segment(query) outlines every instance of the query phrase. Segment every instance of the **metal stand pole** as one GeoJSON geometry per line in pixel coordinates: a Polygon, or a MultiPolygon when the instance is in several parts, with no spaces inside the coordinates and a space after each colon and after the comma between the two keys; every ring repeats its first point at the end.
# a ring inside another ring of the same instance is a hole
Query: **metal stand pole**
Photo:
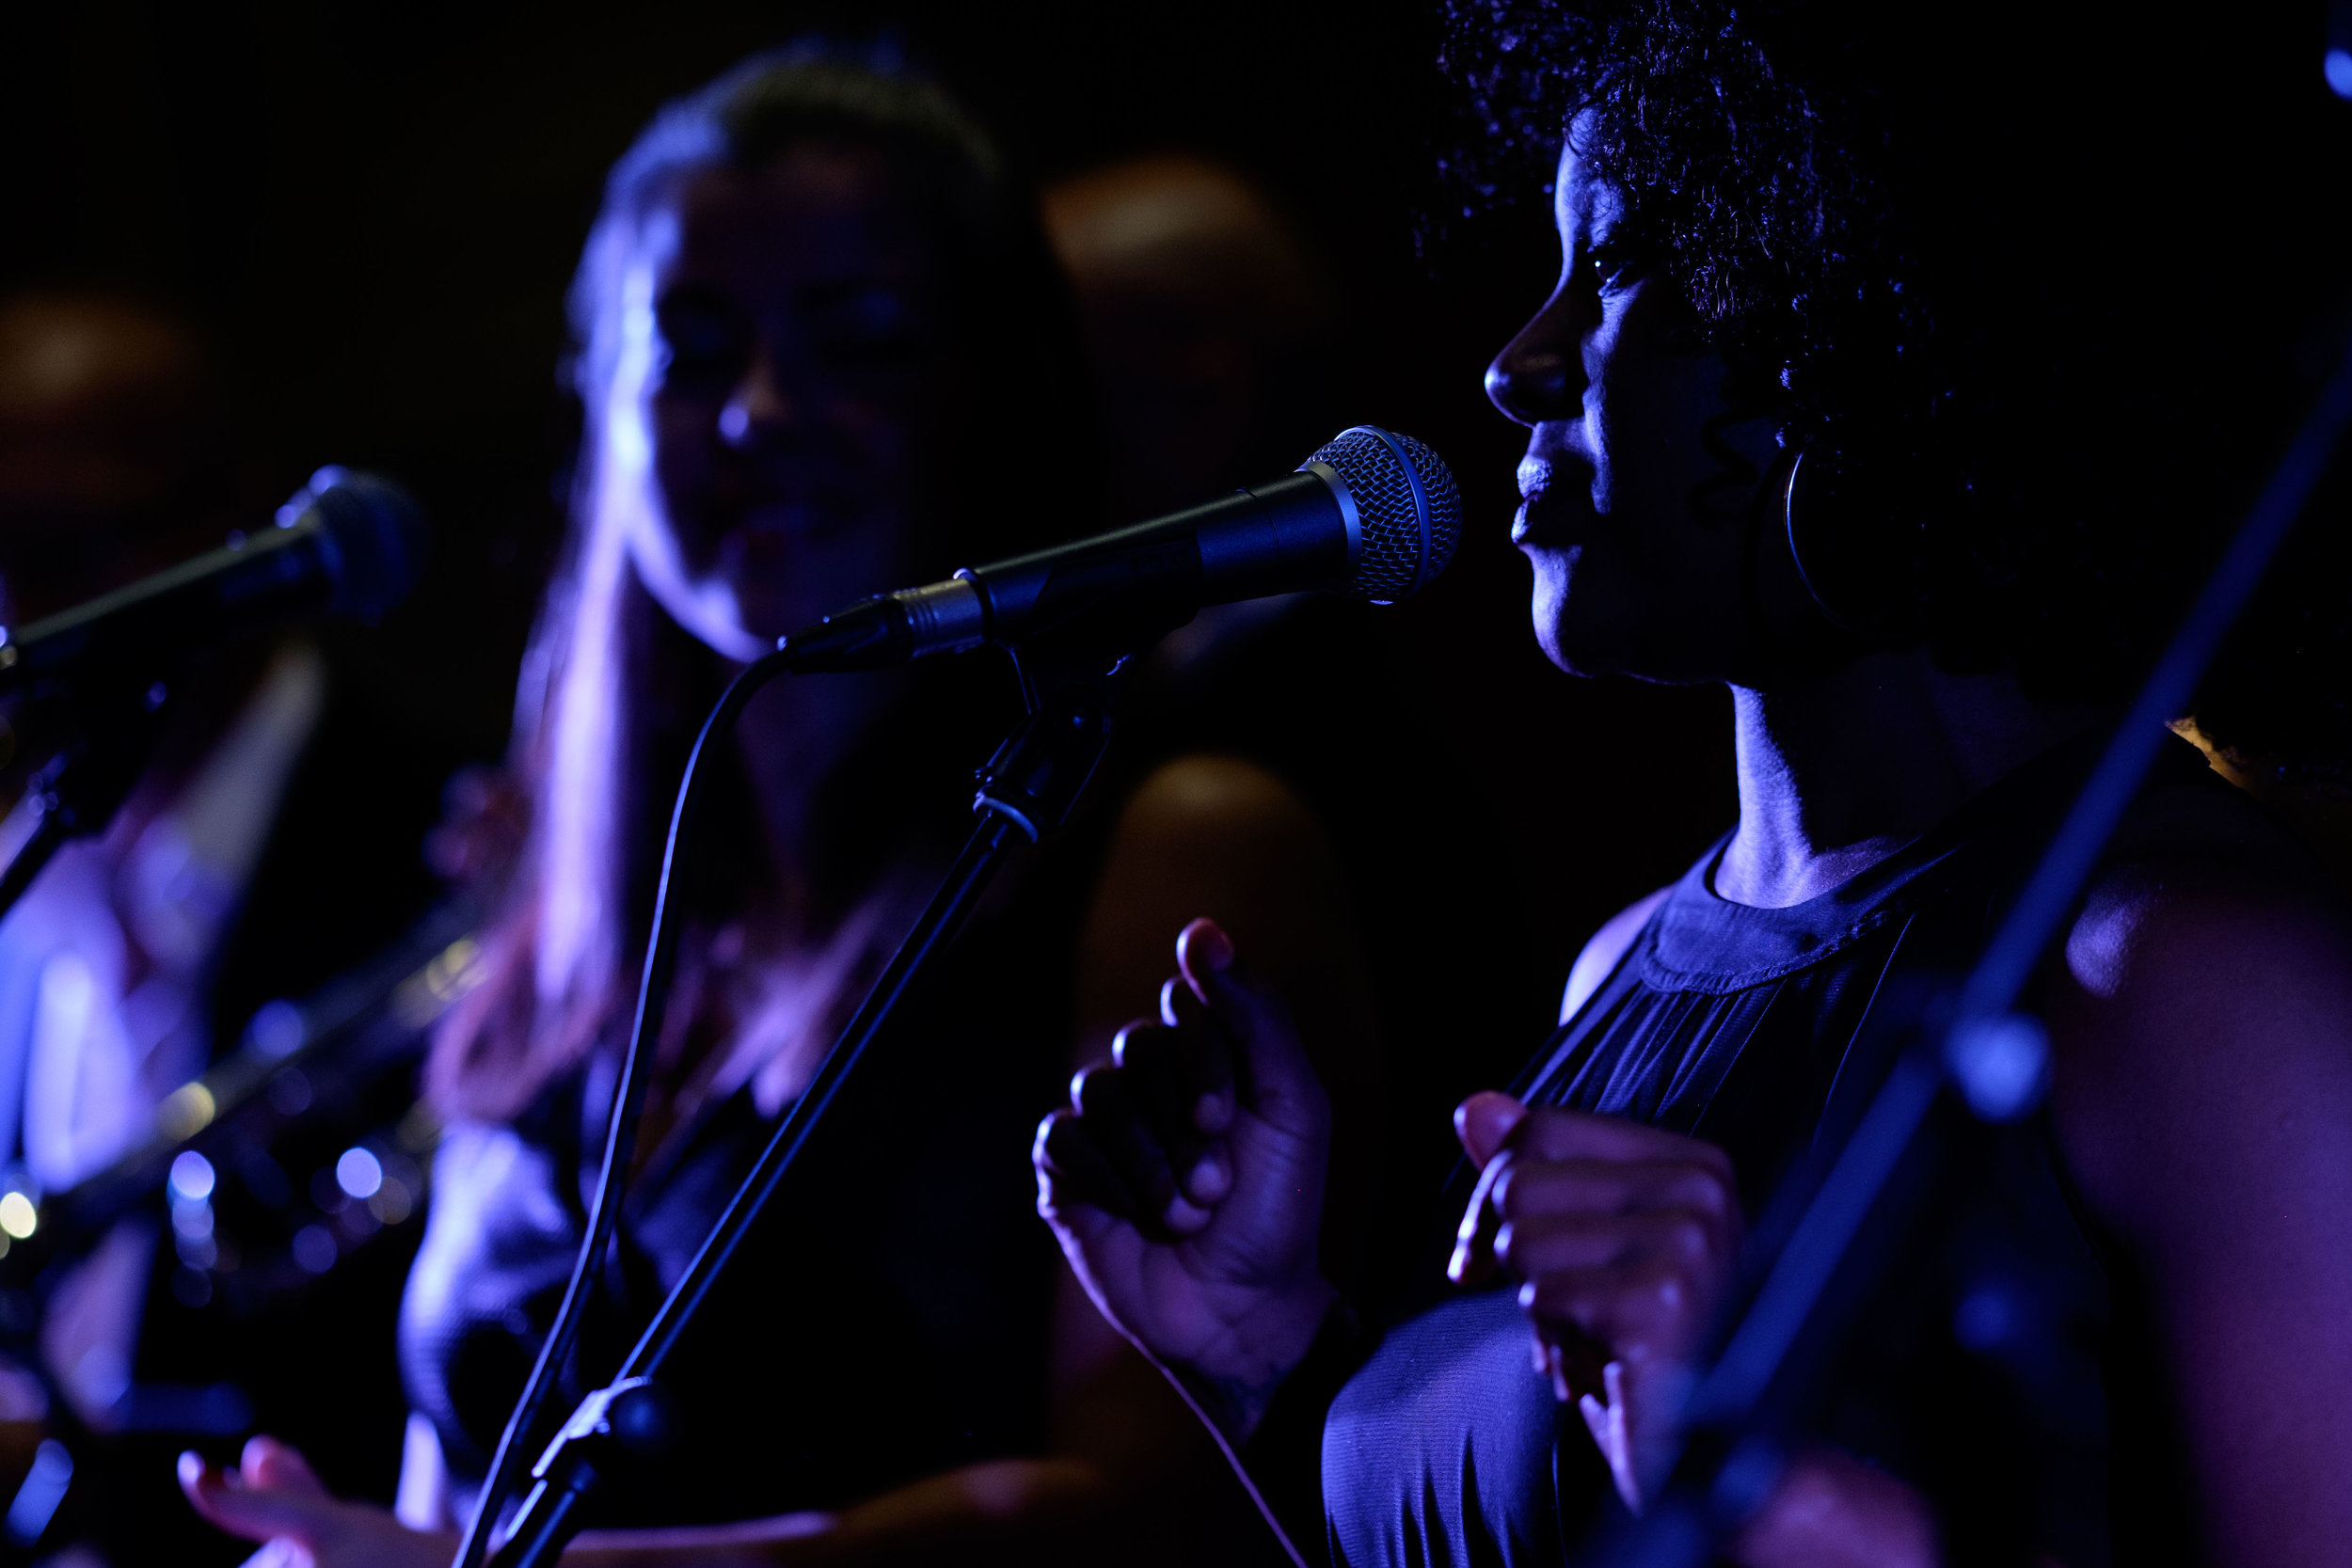
{"type": "Polygon", "coordinates": [[[1867,1263],[1851,1256],[1855,1235],[1884,1200],[1889,1184],[1947,1084],[1986,1121],[2015,1121],[2038,1105],[2047,1074],[2047,1046],[2039,1023],[2013,1011],[2046,946],[2072,912],[2167,737],[2165,724],[2191,706],[2197,686],[2318,484],[2352,420],[2352,352],[2347,354],[2124,718],[2016,902],[1946,1010],[1899,1058],[1810,1199],[1747,1307],[1722,1338],[1685,1402],[1682,1449],[1660,1499],[1643,1517],[1604,1534],[1597,1560],[1615,1568],[1701,1568],[1720,1542],[1767,1502],[1785,1465],[1778,1432],[1798,1400],[1793,1370],[1824,1336],[1828,1307],[1858,1291],[1867,1263]]]}
{"type": "Polygon", "coordinates": [[[1064,822],[1106,750],[1110,724],[1101,694],[1079,687],[1056,693],[1024,721],[984,770],[976,806],[981,820],[930,904],[769,1144],[684,1275],[678,1280],[610,1385],[588,1396],[542,1455],[508,1543],[492,1560],[496,1568],[536,1568],[552,1562],[581,1527],[581,1508],[600,1477],[632,1457],[651,1457],[676,1440],[675,1421],[653,1380],[859,1062],[955,935],[1008,854],[1064,822]]]}

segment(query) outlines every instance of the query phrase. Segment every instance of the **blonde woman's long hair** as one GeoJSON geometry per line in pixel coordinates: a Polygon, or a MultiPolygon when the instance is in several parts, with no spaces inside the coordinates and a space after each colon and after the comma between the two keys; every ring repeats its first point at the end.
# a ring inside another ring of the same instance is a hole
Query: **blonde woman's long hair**
{"type": "MultiPolygon", "coordinates": [[[[626,1018],[650,913],[651,869],[691,726],[723,677],[719,659],[664,616],[637,578],[628,541],[658,501],[645,403],[659,351],[644,230],[682,181],[702,167],[758,168],[787,148],[813,140],[882,148],[933,229],[963,347],[999,384],[959,447],[966,494],[1011,496],[1010,470],[1045,442],[1057,453],[1093,449],[1074,327],[1027,191],[1008,177],[996,150],[939,87],[909,70],[893,47],[805,42],[752,59],[661,111],[612,170],[570,293],[571,384],[582,405],[582,437],[568,526],[521,670],[508,767],[529,806],[528,832],[482,940],[485,979],[438,1025],[426,1071],[427,1095],[445,1117],[511,1119],[612,1036],[626,1018]]],[[[1026,505],[965,507],[961,551],[977,558],[1071,531],[1092,520],[1084,506],[1055,515],[1026,505]]]]}

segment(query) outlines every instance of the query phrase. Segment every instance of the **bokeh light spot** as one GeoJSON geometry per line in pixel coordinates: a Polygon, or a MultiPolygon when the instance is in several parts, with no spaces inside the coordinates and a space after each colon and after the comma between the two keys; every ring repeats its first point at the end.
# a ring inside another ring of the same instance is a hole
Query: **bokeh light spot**
{"type": "Polygon", "coordinates": [[[184,1202],[200,1203],[209,1199],[215,1189],[216,1180],[214,1166],[202,1154],[191,1149],[183,1151],[174,1158],[169,1171],[168,1183],[173,1197],[184,1202]]]}
{"type": "Polygon", "coordinates": [[[336,1168],[337,1183],[353,1199],[364,1200],[375,1195],[383,1183],[382,1167],[376,1156],[364,1148],[355,1147],[346,1150],[339,1159],[336,1168]]]}
{"type": "Polygon", "coordinates": [[[311,1224],[298,1231],[293,1241],[293,1252],[296,1262],[305,1270],[315,1275],[323,1275],[334,1266],[339,1254],[338,1245],[330,1230],[325,1225],[311,1224]]]}

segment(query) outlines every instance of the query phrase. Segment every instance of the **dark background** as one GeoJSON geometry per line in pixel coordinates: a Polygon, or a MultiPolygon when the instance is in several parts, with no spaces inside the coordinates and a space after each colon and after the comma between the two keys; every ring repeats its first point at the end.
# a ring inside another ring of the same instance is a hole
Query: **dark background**
{"type": "MultiPolygon", "coordinates": [[[[381,673],[438,752],[492,757],[502,748],[516,663],[559,515],[555,499],[576,420],[555,387],[564,289],[609,165],[657,105],[749,52],[815,27],[854,36],[892,28],[1044,180],[1138,151],[1186,150],[1223,159],[1263,182],[1318,244],[1343,287],[1353,325],[1349,418],[1418,434],[1449,459],[1468,499],[1468,537],[1449,577],[1396,616],[1429,679],[1446,745],[1517,850],[1493,885],[1527,924],[1539,962],[1525,983],[1533,1014],[1556,989],[1581,937],[1613,910],[1671,877],[1731,818],[1719,693],[1576,683],[1546,667],[1526,631],[1525,572],[1506,540],[1518,434],[1484,403],[1483,364],[1543,294],[1557,259],[1543,195],[1472,223],[1424,260],[1414,242],[1421,211],[1445,204],[1434,160],[1457,131],[1433,5],[1220,0],[1178,7],[1018,3],[847,6],[444,0],[198,4],[93,1],[0,8],[0,293],[29,285],[98,285],[137,293],[197,321],[230,373],[257,513],[327,460],[381,469],[414,488],[434,518],[437,556],[425,590],[374,641],[381,673]]],[[[1040,482],[1055,475],[1055,432],[1038,432],[1040,482]]],[[[389,1452],[375,1474],[328,1479],[387,1487],[389,1452]]]]}

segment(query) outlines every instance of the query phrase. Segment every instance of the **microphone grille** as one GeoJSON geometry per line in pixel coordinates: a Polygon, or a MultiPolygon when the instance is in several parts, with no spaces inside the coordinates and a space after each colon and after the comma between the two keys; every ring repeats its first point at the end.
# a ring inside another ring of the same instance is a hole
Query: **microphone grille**
{"type": "Polygon", "coordinates": [[[333,579],[329,611],[372,623],[405,598],[421,575],[428,536],[420,507],[400,486],[379,476],[337,466],[322,467],[280,515],[315,513],[330,552],[327,564],[333,579]]]}
{"type": "Polygon", "coordinates": [[[1356,426],[1342,432],[1308,460],[1327,466],[1346,488],[1356,506],[1360,546],[1347,588],[1376,604],[1395,603],[1408,596],[1444,570],[1458,542],[1462,509],[1457,484],[1444,462],[1419,440],[1369,426],[1356,426]]]}

